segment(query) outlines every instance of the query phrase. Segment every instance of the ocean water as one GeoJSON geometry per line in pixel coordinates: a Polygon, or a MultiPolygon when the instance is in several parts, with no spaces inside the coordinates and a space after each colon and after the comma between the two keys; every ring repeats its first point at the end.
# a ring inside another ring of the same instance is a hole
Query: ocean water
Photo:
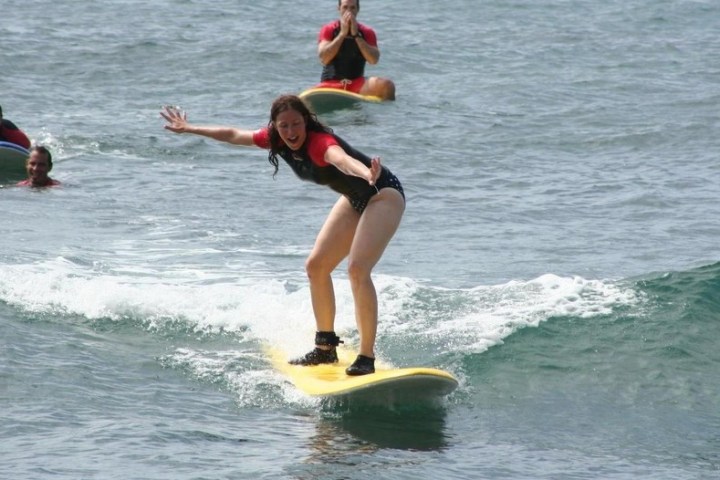
{"type": "MultiPolygon", "coordinates": [[[[397,366],[424,365],[449,370],[461,384],[441,405],[346,405],[306,398],[274,370],[263,352],[269,344],[296,355],[310,348],[314,327],[303,265],[335,194],[297,180],[286,167],[274,178],[264,152],[166,132],[158,112],[164,103],[183,106],[193,122],[257,128],[267,123],[272,98],[309,87],[320,77],[314,42],[320,25],[336,17],[335,2],[155,1],[59,2],[3,0],[0,10],[0,100],[5,116],[53,151],[59,188],[40,191],[3,186],[0,198],[0,479],[436,479],[707,479],[720,477],[720,135],[720,4],[712,0],[363,1],[359,18],[377,30],[383,58],[366,73],[393,78],[398,88],[397,102],[331,113],[321,119],[361,151],[381,157],[403,182],[409,202],[402,225],[375,272],[381,315],[377,355],[397,366]]],[[[341,267],[335,276],[338,304],[337,331],[351,344],[358,342],[347,276],[341,267]]]]}

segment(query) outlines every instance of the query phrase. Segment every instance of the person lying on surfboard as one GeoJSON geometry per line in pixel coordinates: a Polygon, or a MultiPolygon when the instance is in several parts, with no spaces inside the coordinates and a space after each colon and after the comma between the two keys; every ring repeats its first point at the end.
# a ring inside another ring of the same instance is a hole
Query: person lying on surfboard
{"type": "Polygon", "coordinates": [[[357,22],[356,17],[360,8],[360,0],[338,0],[339,19],[322,26],[318,36],[318,55],[323,66],[321,81],[315,88],[335,88],[344,89],[358,94],[378,97],[384,100],[395,100],[395,85],[390,79],[379,77],[364,77],[365,63],[375,64],[379,61],[380,53],[377,43],[376,33],[371,27],[357,22]]]}
{"type": "Polygon", "coordinates": [[[0,141],[9,142],[27,149],[29,149],[32,144],[26,134],[21,130],[12,122],[4,118],[3,117],[2,107],[0,105],[0,141]]]}
{"type": "Polygon", "coordinates": [[[310,284],[311,299],[316,323],[315,348],[304,356],[289,361],[296,365],[314,365],[338,362],[336,347],[342,342],[334,330],[336,307],[331,273],[347,257],[348,274],[354,299],[356,320],[360,339],[359,356],[346,370],[347,375],[361,375],[374,373],[374,349],[378,319],[377,294],[371,277],[372,271],[399,226],[405,207],[404,191],[400,182],[381,162],[378,157],[371,158],[352,147],[321,122],[300,98],[294,95],[282,95],[272,102],[268,126],[255,131],[226,126],[199,126],[188,123],[187,114],[177,107],[166,106],[160,115],[168,122],[164,128],[176,133],[190,133],[237,145],[255,146],[269,150],[268,159],[277,174],[280,159],[284,160],[300,179],[327,186],[340,194],[318,235],[305,265],[310,284]]]}
{"type": "Polygon", "coordinates": [[[16,184],[17,186],[42,187],[49,187],[61,185],[59,181],[53,179],[48,175],[53,166],[51,153],[45,146],[35,146],[30,149],[30,154],[25,163],[28,176],[26,180],[21,181],[16,184]]]}

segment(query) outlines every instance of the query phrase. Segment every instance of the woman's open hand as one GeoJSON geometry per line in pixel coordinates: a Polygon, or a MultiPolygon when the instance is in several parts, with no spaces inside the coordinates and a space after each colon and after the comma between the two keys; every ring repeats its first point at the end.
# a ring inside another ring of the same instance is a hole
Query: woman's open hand
{"type": "Polygon", "coordinates": [[[172,106],[166,105],[160,113],[161,115],[168,123],[164,128],[175,133],[183,133],[187,131],[188,124],[187,119],[187,113],[177,106],[172,106]]]}

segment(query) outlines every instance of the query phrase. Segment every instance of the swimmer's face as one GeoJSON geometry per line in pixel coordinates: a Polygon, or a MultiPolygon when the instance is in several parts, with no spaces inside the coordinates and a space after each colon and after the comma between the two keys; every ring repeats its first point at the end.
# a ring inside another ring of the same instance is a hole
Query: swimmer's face
{"type": "Polygon", "coordinates": [[[51,166],[47,154],[36,150],[32,150],[26,164],[26,170],[31,183],[36,184],[43,184],[47,182],[48,178],[48,174],[51,169],[51,166]]]}

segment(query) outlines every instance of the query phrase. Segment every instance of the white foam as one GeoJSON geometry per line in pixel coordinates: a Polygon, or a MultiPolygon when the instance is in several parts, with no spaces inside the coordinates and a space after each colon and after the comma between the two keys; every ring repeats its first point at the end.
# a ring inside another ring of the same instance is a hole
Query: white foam
{"type": "Polygon", "coordinates": [[[577,317],[584,318],[611,313],[613,307],[637,303],[638,298],[636,292],[628,287],[622,287],[618,283],[584,279],[580,277],[561,277],[551,274],[547,274],[526,282],[512,281],[502,285],[477,287],[466,292],[476,300],[466,311],[448,320],[435,323],[424,330],[424,334],[443,337],[458,336],[453,334],[461,332],[459,336],[464,341],[453,341],[453,347],[463,351],[480,353],[492,346],[498,344],[520,328],[538,326],[541,322],[553,317],[573,315],[577,317]]]}
{"type": "MultiPolygon", "coordinates": [[[[207,331],[246,332],[252,339],[277,345],[290,351],[294,348],[306,348],[313,338],[315,329],[309,291],[303,276],[296,279],[269,278],[266,274],[238,279],[227,272],[212,272],[186,268],[179,270],[159,272],[150,267],[141,265],[110,270],[103,264],[98,272],[93,266],[79,265],[60,257],[54,260],[35,264],[7,266],[0,271],[0,299],[30,312],[64,315],[78,315],[91,320],[108,319],[118,321],[129,319],[145,324],[149,330],[162,329],[164,324],[183,322],[191,329],[207,331]]],[[[347,282],[339,281],[336,286],[338,297],[338,330],[354,328],[352,298],[347,282]]]]}
{"type": "MultiPolygon", "coordinates": [[[[226,272],[213,272],[189,269],[161,273],[142,265],[110,272],[98,272],[91,266],[79,265],[60,257],[55,260],[38,264],[7,266],[0,271],[0,299],[32,312],[80,315],[92,320],[103,318],[118,320],[129,318],[145,320],[151,328],[161,328],[164,321],[183,321],[197,330],[251,331],[254,338],[288,348],[297,343],[305,344],[315,330],[309,291],[304,277],[275,279],[262,275],[237,279],[226,272]]],[[[375,281],[379,297],[382,327],[390,334],[413,332],[434,335],[454,332],[475,333],[479,349],[496,342],[524,326],[535,326],[551,316],[575,315],[582,318],[607,313],[616,305],[634,303],[636,292],[617,283],[548,274],[529,281],[512,281],[502,285],[482,286],[464,290],[452,290],[423,286],[410,279],[377,275],[375,281]],[[418,304],[422,318],[408,319],[407,307],[418,304]]],[[[335,280],[337,310],[336,331],[352,336],[355,329],[353,300],[348,281],[341,278],[335,280]]]]}
{"type": "MultiPolygon", "coordinates": [[[[238,279],[226,271],[183,270],[158,272],[147,266],[108,270],[107,266],[80,265],[61,257],[51,261],[37,264],[6,266],[0,271],[0,299],[30,312],[81,316],[90,320],[108,319],[121,322],[129,319],[151,332],[185,323],[188,329],[206,332],[236,332],[239,341],[259,342],[280,348],[292,356],[305,352],[312,343],[315,327],[307,282],[303,275],[293,278],[270,278],[267,273],[238,279]]],[[[396,337],[402,345],[412,344],[428,352],[468,354],[480,353],[497,344],[521,328],[537,326],[549,318],[569,315],[586,318],[610,313],[614,307],[637,303],[637,292],[619,283],[548,274],[529,281],[512,281],[501,285],[481,286],[470,289],[447,289],[423,285],[410,279],[378,275],[375,279],[381,315],[379,337],[385,345],[392,344],[396,337]]],[[[179,349],[165,360],[172,366],[187,369],[200,380],[213,382],[219,379],[236,392],[241,403],[262,394],[255,385],[279,389],[286,401],[301,402],[301,398],[291,398],[293,390],[261,359],[262,353],[236,350],[224,352],[204,352],[179,349]],[[250,367],[236,368],[235,362],[245,355],[254,355],[250,367]]],[[[335,280],[337,310],[336,331],[350,344],[357,341],[352,294],[347,279],[335,280]]]]}

